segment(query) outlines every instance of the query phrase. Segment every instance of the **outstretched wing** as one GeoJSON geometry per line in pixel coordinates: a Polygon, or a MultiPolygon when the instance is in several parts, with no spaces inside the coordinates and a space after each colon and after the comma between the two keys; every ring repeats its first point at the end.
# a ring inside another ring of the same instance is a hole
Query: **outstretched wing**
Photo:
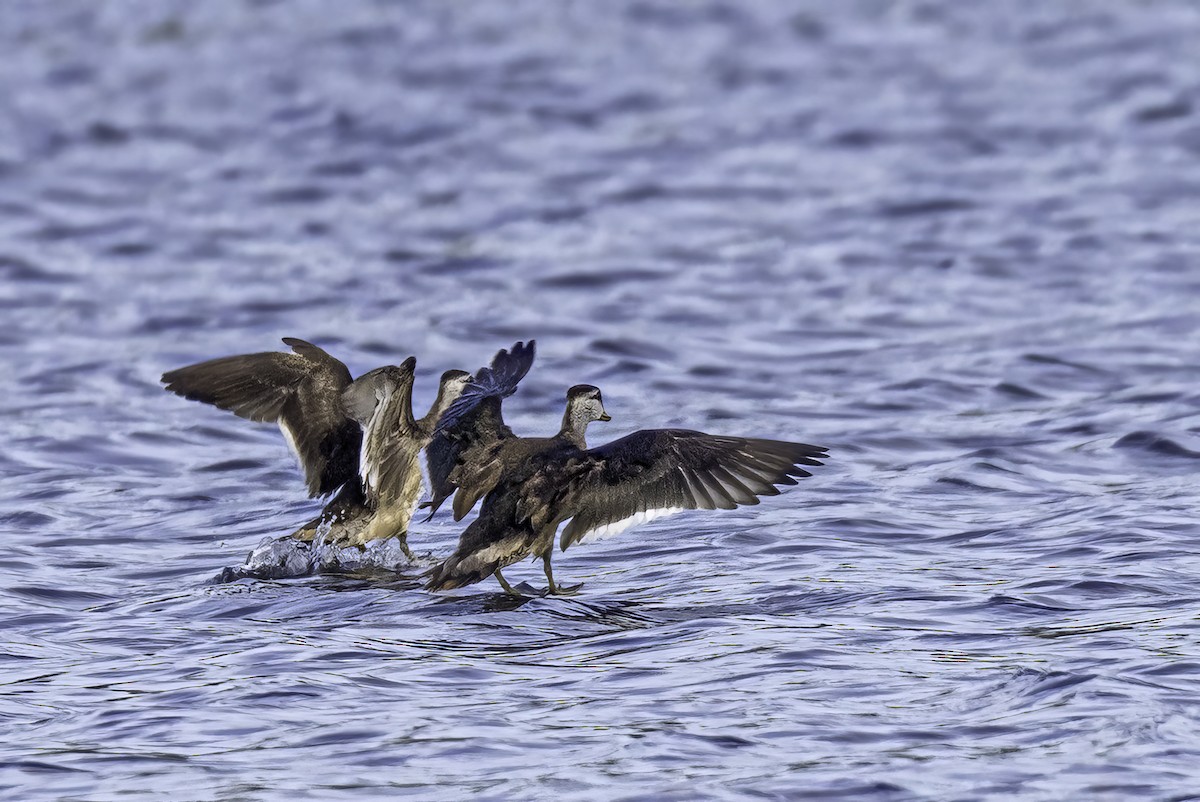
{"type": "Polygon", "coordinates": [[[531,498],[525,504],[535,518],[550,516],[559,521],[570,519],[560,538],[562,549],[581,541],[616,534],[632,526],[671,513],[689,509],[731,509],[739,505],[757,505],[760,496],[778,494],[777,485],[795,485],[796,478],[812,475],[803,466],[819,466],[828,449],[819,446],[770,440],[712,435],[686,430],[643,430],[570,458],[565,465],[566,477],[541,504],[531,498]]]}
{"type": "Polygon", "coordinates": [[[444,501],[460,487],[469,490],[461,495],[464,504],[469,496],[472,500],[459,515],[459,498],[455,499],[455,519],[460,520],[496,480],[490,476],[495,472],[474,470],[498,442],[515,436],[504,422],[501,411],[502,399],[513,394],[531,366],[536,352],[535,340],[517,342],[511,350],[503,349],[496,354],[489,367],[481,368],[459,397],[447,409],[440,419],[426,451],[432,499],[427,505],[432,508],[429,517],[433,516],[444,501]]]}
{"type": "Polygon", "coordinates": [[[277,422],[289,445],[298,457],[304,470],[310,496],[326,496],[354,477],[358,467],[361,433],[359,425],[343,412],[340,394],[351,382],[351,375],[345,365],[315,345],[295,338],[283,338],[295,353],[268,352],[219,358],[167,372],[161,377],[168,390],[189,399],[207,403],[254,421],[277,422]]]}
{"type": "Polygon", "coordinates": [[[375,508],[401,500],[410,509],[420,488],[420,469],[417,460],[420,442],[411,407],[415,358],[410,357],[399,366],[387,366],[375,369],[359,377],[343,392],[342,400],[347,413],[362,425],[363,435],[359,472],[368,502],[375,508]]]}

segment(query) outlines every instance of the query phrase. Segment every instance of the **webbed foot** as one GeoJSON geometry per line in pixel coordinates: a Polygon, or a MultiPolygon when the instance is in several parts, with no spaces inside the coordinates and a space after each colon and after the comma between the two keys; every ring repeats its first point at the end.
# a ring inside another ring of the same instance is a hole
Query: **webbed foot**
{"type": "Polygon", "coordinates": [[[544,571],[548,581],[548,590],[542,595],[564,595],[568,596],[577,594],[582,587],[583,583],[565,586],[556,583],[553,576],[551,564],[551,552],[548,550],[542,555],[544,571]]]}
{"type": "MultiPolygon", "coordinates": [[[[503,576],[500,570],[498,569],[494,571],[494,575],[504,591],[511,596],[521,598],[526,595],[518,589],[513,587],[503,576]]],[[[522,583],[523,587],[526,583],[522,583]]]]}

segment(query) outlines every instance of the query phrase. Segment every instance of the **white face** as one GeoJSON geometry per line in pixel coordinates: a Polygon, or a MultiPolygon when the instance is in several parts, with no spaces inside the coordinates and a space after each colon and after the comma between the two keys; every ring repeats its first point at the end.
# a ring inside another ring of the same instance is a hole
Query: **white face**
{"type": "Polygon", "coordinates": [[[452,402],[460,396],[468,384],[474,379],[468,373],[467,375],[454,377],[446,382],[445,387],[445,399],[446,403],[452,402]]]}
{"type": "Polygon", "coordinates": [[[610,419],[604,409],[602,401],[598,396],[590,396],[580,400],[577,405],[577,415],[583,419],[589,421],[606,420],[610,419]]]}

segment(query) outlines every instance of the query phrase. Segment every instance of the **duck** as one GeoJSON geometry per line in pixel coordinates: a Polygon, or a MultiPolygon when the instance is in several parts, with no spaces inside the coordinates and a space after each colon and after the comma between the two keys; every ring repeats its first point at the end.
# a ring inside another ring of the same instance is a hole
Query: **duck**
{"type": "Polygon", "coordinates": [[[318,515],[289,536],[308,542],[322,536],[335,545],[364,547],[371,541],[396,537],[407,558],[414,558],[407,544],[408,526],[421,489],[419,454],[431,438],[437,421],[472,378],[466,371],[450,370],[442,374],[436,399],[426,416],[414,420],[411,402],[416,359],[410,356],[399,365],[376,368],[355,379],[343,363],[318,346],[295,337],[282,338],[292,352],[269,352],[223,357],[169,371],[161,376],[167,390],[186,398],[207,403],[247,419],[277,423],[288,445],[301,462],[310,498],[333,496],[318,515]]]}
{"type": "Polygon", "coordinates": [[[444,501],[459,490],[460,482],[469,488],[455,496],[454,519],[460,521],[490,485],[488,477],[477,476],[474,472],[488,453],[501,442],[515,438],[511,429],[503,422],[501,402],[516,392],[519,383],[529,371],[536,356],[536,340],[515,343],[510,349],[502,349],[493,357],[490,366],[480,368],[439,419],[426,450],[431,493],[431,499],[420,506],[431,510],[426,521],[432,519],[444,501]]]}
{"type": "MultiPolygon", "coordinates": [[[[491,444],[466,471],[459,469],[454,513],[469,511],[474,499],[484,498],[478,515],[465,529],[454,552],[425,574],[427,591],[442,591],[466,586],[494,576],[506,594],[524,596],[505,579],[502,569],[528,556],[541,559],[548,584],[547,595],[571,595],[583,585],[563,586],[555,582],[551,558],[557,533],[560,549],[622,532],[632,526],[684,510],[725,509],[758,504],[761,497],[779,495],[779,486],[795,485],[829,455],[826,447],[785,441],[709,434],[685,429],[645,429],[592,449],[586,446],[586,430],[592,422],[610,421],[599,387],[578,384],[567,391],[564,415],[559,432],[550,438],[503,438],[491,444]]],[[[460,402],[465,408],[469,396],[465,393],[460,402]]]]}

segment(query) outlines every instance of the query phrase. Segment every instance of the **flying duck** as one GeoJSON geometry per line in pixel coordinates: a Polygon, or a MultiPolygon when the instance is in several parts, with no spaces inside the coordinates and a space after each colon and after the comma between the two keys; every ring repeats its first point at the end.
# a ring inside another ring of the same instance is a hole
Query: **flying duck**
{"type": "Polygon", "coordinates": [[[471,471],[478,484],[460,483],[454,506],[458,518],[462,496],[465,513],[481,492],[485,497],[478,517],[465,530],[454,553],[428,573],[427,589],[437,591],[461,587],[494,575],[506,593],[520,595],[500,574],[503,568],[531,554],[541,558],[551,594],[574,594],[580,586],[563,587],[555,583],[550,562],[556,533],[565,521],[559,541],[563,550],[576,543],[615,534],[636,524],[686,509],[726,509],[759,503],[759,496],[780,494],[777,485],[797,485],[796,478],[812,475],[803,466],[819,466],[828,449],[800,443],[716,435],[681,429],[643,430],[589,450],[584,440],[588,423],[609,420],[599,388],[579,384],[568,391],[562,427],[554,437],[540,439],[508,438],[495,443],[471,471]]]}
{"type": "Polygon", "coordinates": [[[317,517],[294,532],[292,536],[309,541],[324,529],[333,543],[361,546],[372,540],[397,536],[405,553],[411,557],[406,541],[407,527],[422,484],[417,455],[429,440],[438,419],[471,378],[467,372],[454,370],[443,373],[435,402],[427,415],[415,420],[410,406],[416,358],[410,357],[400,365],[377,368],[354,380],[344,364],[317,346],[295,338],[283,338],[294,353],[270,352],[218,358],[164,373],[166,389],[190,399],[208,403],[251,420],[277,422],[287,442],[300,461],[306,477],[310,497],[326,496],[342,488],[317,517]]]}

